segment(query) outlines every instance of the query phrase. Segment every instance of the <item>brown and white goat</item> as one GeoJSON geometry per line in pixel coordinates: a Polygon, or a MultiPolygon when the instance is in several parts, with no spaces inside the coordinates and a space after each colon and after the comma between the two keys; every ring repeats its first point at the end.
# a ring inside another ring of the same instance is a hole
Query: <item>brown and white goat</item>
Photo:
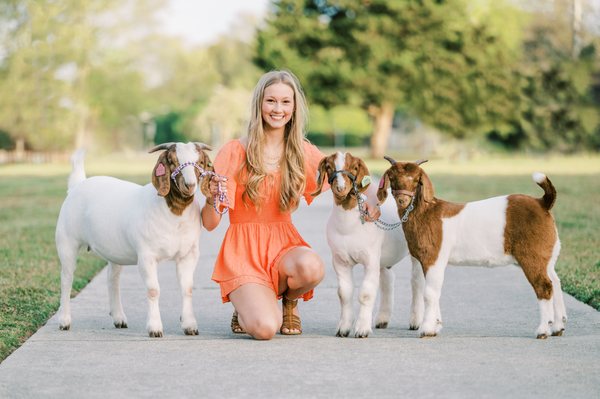
{"type": "MultiPolygon", "coordinates": [[[[377,328],[386,328],[392,314],[394,291],[394,277],[391,267],[409,254],[402,230],[398,229],[385,231],[380,229],[372,222],[362,223],[357,198],[366,190],[370,183],[369,169],[362,160],[347,153],[337,152],[325,158],[319,163],[318,188],[313,196],[320,194],[325,178],[330,183],[334,204],[328,221],[326,233],[328,243],[332,253],[333,266],[338,280],[338,294],[341,306],[341,315],[336,335],[344,338],[351,333],[358,338],[368,337],[372,330],[372,322],[373,310],[378,290],[381,285],[380,307],[375,323],[377,328]],[[359,295],[360,308],[358,316],[354,321],[352,300],[354,287],[352,269],[357,264],[363,264],[365,271],[359,295]]],[[[390,202],[381,206],[382,218],[391,222],[397,219],[395,206],[390,202]]]]}
{"type": "MultiPolygon", "coordinates": [[[[61,296],[59,314],[59,329],[68,330],[71,324],[70,299],[71,288],[79,250],[86,247],[108,262],[110,313],[116,328],[127,328],[127,320],[120,299],[119,278],[122,265],[137,265],[147,289],[147,330],[150,337],[161,337],[164,333],[158,305],[160,290],[157,274],[157,264],[164,260],[175,260],[182,297],[181,327],[186,335],[198,335],[197,324],[192,307],[192,294],[193,276],[199,257],[199,239],[201,230],[200,209],[199,203],[194,198],[201,176],[200,170],[213,171],[209,157],[205,152],[209,147],[200,143],[166,143],[156,147],[149,152],[163,150],[152,172],[152,183],[144,186],[106,176],[87,177],[84,170],[82,152],[77,152],[72,159],[73,169],[69,179],[68,194],[61,208],[56,229],[56,246],[62,266],[61,279],[61,296]]],[[[204,195],[208,194],[208,179],[203,179],[200,187],[204,195]]]]}
{"type": "Polygon", "coordinates": [[[446,264],[495,266],[518,263],[533,288],[538,299],[541,320],[536,332],[538,338],[542,339],[550,335],[562,335],[565,328],[566,314],[560,281],[554,269],[560,250],[560,242],[553,217],[550,212],[556,198],[556,190],[548,178],[542,173],[534,173],[533,180],[545,191],[542,199],[520,194],[502,196],[461,204],[448,202],[435,197],[432,183],[419,164],[424,162],[398,162],[386,157],[392,165],[384,174],[378,192],[379,201],[386,199],[388,186],[395,199],[399,214],[409,214],[403,228],[413,262],[420,262],[425,278],[419,285],[424,297],[424,313],[420,331],[421,336],[435,336],[441,328],[441,318],[439,302],[446,264]]]}

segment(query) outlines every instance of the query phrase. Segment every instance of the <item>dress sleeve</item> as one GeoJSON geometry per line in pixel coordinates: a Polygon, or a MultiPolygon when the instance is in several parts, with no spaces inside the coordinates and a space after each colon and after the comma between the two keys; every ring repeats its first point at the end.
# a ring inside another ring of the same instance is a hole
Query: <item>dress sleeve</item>
{"type": "Polygon", "coordinates": [[[227,196],[229,204],[229,208],[234,209],[235,205],[238,171],[240,170],[244,155],[241,144],[235,140],[233,140],[225,144],[218,153],[214,161],[214,165],[215,173],[227,177],[227,196]]]}
{"type": "MultiPolygon", "coordinates": [[[[314,197],[310,194],[317,190],[317,176],[319,163],[325,156],[316,146],[308,142],[304,142],[304,149],[306,181],[306,186],[303,195],[308,205],[314,200],[314,197]]],[[[326,180],[323,184],[322,191],[323,192],[329,189],[329,185],[326,180]]]]}

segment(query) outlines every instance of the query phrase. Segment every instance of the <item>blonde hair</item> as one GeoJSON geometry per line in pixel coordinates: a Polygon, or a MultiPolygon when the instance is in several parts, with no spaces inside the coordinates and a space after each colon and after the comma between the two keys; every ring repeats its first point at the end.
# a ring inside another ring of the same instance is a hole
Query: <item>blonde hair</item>
{"type": "Polygon", "coordinates": [[[291,120],[285,125],[283,159],[280,166],[281,170],[281,180],[279,204],[279,209],[283,212],[295,209],[299,203],[299,199],[305,188],[304,153],[305,127],[307,122],[308,110],[305,96],[297,78],[294,74],[286,70],[266,72],[259,80],[254,90],[252,99],[250,120],[248,126],[248,142],[246,152],[246,160],[244,169],[246,189],[243,195],[244,200],[248,199],[259,208],[264,197],[259,190],[268,175],[263,157],[265,142],[265,135],[262,116],[262,104],[266,88],[274,84],[281,83],[288,85],[294,91],[294,109],[291,120]]]}

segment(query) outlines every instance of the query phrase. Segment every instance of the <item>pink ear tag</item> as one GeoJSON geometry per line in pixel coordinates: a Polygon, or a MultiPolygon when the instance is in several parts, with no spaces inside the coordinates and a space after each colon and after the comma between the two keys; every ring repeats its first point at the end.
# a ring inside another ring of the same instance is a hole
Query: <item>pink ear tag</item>
{"type": "Polygon", "coordinates": [[[386,179],[382,178],[381,179],[379,183],[379,187],[380,189],[383,188],[384,184],[384,180],[386,179]]]}
{"type": "Polygon", "coordinates": [[[159,163],[157,167],[156,166],[155,174],[157,177],[165,175],[166,172],[165,167],[162,163],[159,163]]]}

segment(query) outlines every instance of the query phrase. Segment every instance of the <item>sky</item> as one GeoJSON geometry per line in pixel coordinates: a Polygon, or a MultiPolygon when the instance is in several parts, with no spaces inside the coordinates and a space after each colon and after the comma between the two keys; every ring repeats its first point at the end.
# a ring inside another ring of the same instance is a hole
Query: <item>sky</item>
{"type": "Polygon", "coordinates": [[[214,40],[221,34],[227,31],[231,24],[236,20],[236,16],[241,13],[251,13],[261,18],[266,12],[269,0],[170,0],[163,18],[164,28],[167,33],[183,37],[189,44],[207,44],[214,40]]]}

